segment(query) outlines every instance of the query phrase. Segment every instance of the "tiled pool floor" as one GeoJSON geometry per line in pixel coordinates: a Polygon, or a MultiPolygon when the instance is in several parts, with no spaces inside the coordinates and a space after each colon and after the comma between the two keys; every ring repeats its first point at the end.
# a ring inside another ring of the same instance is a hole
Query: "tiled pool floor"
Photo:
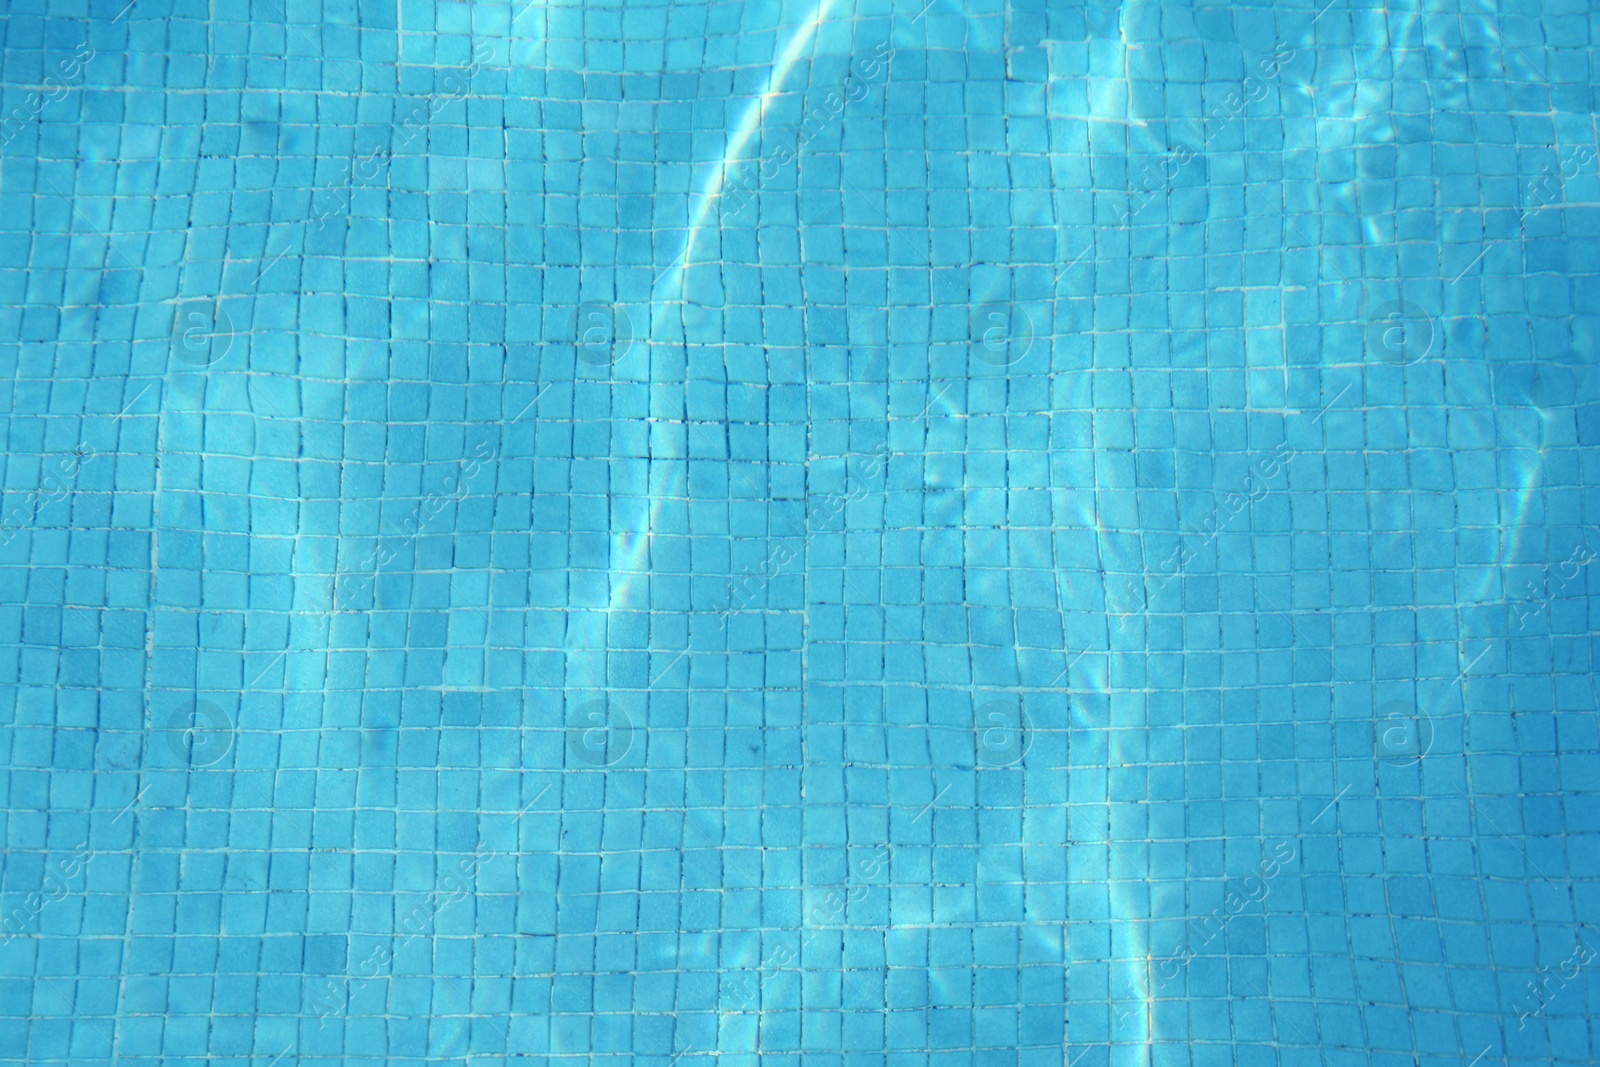
{"type": "Polygon", "coordinates": [[[503,0],[10,0],[0,22],[0,420],[0,1065],[597,1064],[840,1067],[1591,1064],[1600,1060],[1595,561],[1600,555],[1600,166],[1595,123],[1598,17],[1580,0],[1459,0],[1388,10],[1361,3],[791,2],[555,5],[503,0]]]}

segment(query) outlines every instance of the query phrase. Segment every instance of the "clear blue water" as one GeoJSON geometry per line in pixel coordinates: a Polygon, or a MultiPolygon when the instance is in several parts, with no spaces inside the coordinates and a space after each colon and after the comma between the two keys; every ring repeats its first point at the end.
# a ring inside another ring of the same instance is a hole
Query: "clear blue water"
{"type": "Polygon", "coordinates": [[[1267,4],[832,0],[694,4],[393,0],[8,0],[0,16],[0,348],[4,510],[0,538],[0,1064],[958,1066],[1572,1064],[1600,1062],[1600,741],[1594,673],[1600,518],[1598,18],[1582,0],[1267,4]]]}

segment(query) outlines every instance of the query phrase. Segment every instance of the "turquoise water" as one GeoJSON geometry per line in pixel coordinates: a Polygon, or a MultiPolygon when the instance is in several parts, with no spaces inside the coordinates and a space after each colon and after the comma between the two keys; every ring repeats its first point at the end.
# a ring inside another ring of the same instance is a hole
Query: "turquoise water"
{"type": "Polygon", "coordinates": [[[0,1064],[877,1066],[1577,1064],[1600,1062],[1600,808],[1594,608],[1600,543],[1600,157],[1595,120],[1600,21],[1582,2],[1211,4],[834,0],[672,5],[429,0],[10,0],[0,17],[0,340],[4,510],[0,532],[0,1064]]]}

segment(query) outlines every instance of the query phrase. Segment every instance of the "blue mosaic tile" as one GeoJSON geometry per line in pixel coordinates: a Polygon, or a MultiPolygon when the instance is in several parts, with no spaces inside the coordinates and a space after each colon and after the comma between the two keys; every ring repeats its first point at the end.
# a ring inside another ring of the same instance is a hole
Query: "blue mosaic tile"
{"type": "Polygon", "coordinates": [[[1591,602],[1600,499],[1589,485],[1600,407],[1594,18],[1571,2],[1399,10],[1284,2],[1237,7],[937,1],[536,7],[521,0],[343,0],[224,9],[194,0],[15,0],[0,25],[0,581],[0,1063],[320,1063],[875,1065],[1595,1063],[1596,783],[1600,778],[1591,602]]]}

